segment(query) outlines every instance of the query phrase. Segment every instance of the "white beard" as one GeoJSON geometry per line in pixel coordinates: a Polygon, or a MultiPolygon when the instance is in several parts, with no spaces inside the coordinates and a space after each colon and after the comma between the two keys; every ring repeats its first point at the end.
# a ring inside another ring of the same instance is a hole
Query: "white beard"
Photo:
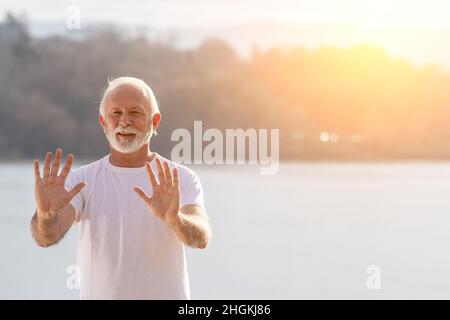
{"type": "Polygon", "coordinates": [[[152,134],[152,127],[151,122],[149,128],[146,132],[142,132],[132,127],[125,128],[121,126],[119,126],[113,130],[107,131],[105,128],[105,135],[112,148],[118,151],[118,152],[127,154],[135,152],[141,148],[145,143],[149,142],[152,134]],[[118,138],[117,133],[131,133],[136,135],[131,141],[126,140],[126,138],[122,139],[118,138]]]}

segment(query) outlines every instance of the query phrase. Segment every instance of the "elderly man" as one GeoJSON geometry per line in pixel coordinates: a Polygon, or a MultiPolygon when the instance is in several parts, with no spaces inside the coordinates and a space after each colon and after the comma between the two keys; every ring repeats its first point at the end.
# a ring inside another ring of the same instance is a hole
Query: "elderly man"
{"type": "Polygon", "coordinates": [[[63,150],[57,148],[53,163],[50,151],[45,156],[42,177],[38,160],[34,160],[36,211],[31,222],[32,235],[39,246],[47,247],[58,243],[73,224],[79,224],[80,229],[77,260],[80,273],[80,299],[190,299],[190,293],[184,245],[205,249],[212,235],[208,217],[205,211],[202,187],[199,178],[192,170],[171,161],[150,150],[150,138],[155,133],[161,118],[155,97],[150,87],[140,79],[129,77],[122,77],[111,81],[103,96],[99,110],[99,120],[110,146],[110,153],[101,159],[81,167],[76,170],[71,170],[73,155],[69,154],[62,170],[58,175],[63,150]]]}

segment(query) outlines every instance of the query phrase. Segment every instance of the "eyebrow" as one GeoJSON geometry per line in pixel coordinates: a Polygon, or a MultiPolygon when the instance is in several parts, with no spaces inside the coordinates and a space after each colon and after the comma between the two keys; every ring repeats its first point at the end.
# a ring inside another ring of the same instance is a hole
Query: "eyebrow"
{"type": "Polygon", "coordinates": [[[134,106],[129,109],[131,110],[135,110],[144,111],[144,109],[140,106],[134,106]]]}
{"type": "MultiPolygon", "coordinates": [[[[131,111],[135,111],[136,110],[144,112],[145,111],[143,107],[139,105],[135,106],[133,106],[129,108],[131,111]]],[[[121,107],[116,105],[117,106],[113,106],[111,110],[113,111],[117,110],[121,110],[121,107]]]]}

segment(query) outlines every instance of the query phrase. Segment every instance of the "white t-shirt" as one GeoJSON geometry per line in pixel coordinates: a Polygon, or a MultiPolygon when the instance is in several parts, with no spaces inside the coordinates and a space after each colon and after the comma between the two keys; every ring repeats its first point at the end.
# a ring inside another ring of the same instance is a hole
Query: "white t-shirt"
{"type": "MultiPolygon", "coordinates": [[[[168,225],[151,213],[133,189],[135,186],[140,187],[151,197],[153,192],[150,180],[145,167],[131,168],[112,166],[108,155],[99,160],[71,171],[66,180],[66,188],[70,189],[78,183],[83,181],[87,184],[71,202],[76,212],[76,220],[80,228],[77,258],[80,280],[80,299],[190,299],[190,292],[184,245],[168,225]]],[[[190,203],[204,208],[203,190],[199,178],[193,171],[186,167],[156,155],[151,164],[157,177],[156,157],[163,161],[169,161],[171,170],[175,165],[179,171],[181,195],[180,200],[180,208],[190,203]]]]}

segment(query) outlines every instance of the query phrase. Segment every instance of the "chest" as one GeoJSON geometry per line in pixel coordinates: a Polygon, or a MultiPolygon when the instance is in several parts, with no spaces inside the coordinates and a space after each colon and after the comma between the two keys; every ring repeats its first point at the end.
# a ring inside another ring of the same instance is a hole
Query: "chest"
{"type": "Polygon", "coordinates": [[[85,204],[84,211],[86,219],[88,219],[91,225],[95,225],[113,228],[118,227],[124,228],[129,227],[138,227],[143,225],[148,226],[155,223],[156,218],[151,214],[143,201],[138,196],[133,189],[135,187],[141,187],[150,197],[154,193],[146,175],[133,174],[135,175],[100,175],[94,180],[89,182],[90,188],[85,204]]]}

